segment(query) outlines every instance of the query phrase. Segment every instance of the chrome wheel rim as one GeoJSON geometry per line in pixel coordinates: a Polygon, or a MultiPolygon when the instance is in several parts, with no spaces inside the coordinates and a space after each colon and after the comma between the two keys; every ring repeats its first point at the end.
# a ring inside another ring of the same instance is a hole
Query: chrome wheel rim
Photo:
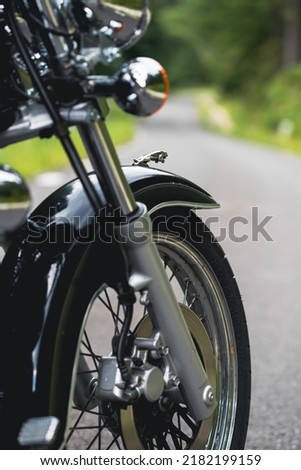
{"type": "MultiPolygon", "coordinates": [[[[230,448],[234,428],[238,390],[236,349],[235,338],[230,313],[223,292],[215,275],[205,259],[190,245],[164,233],[154,235],[163,263],[180,304],[185,318],[210,379],[215,388],[218,405],[212,417],[205,421],[196,424],[186,409],[186,417],[174,415],[173,419],[177,420],[180,431],[175,431],[174,435],[169,434],[162,438],[146,441],[141,434],[142,430],[137,417],[138,404],[128,407],[125,411],[109,404],[97,403],[93,409],[74,409],[71,415],[71,423],[67,438],[67,448],[104,449],[149,449],[153,448],[188,449],[226,449],[230,448]],[[188,422],[190,437],[186,439],[180,437],[183,426],[182,420],[188,422]],[[82,438],[74,438],[82,434],[82,438]],[[89,432],[89,438],[84,437],[89,432]]],[[[91,369],[97,382],[97,365],[101,356],[111,354],[110,345],[103,351],[104,338],[96,335],[97,347],[89,345],[95,338],[90,339],[89,320],[95,305],[100,302],[111,316],[114,330],[120,328],[122,321],[121,309],[116,300],[116,293],[106,286],[102,286],[94,296],[86,314],[87,320],[79,347],[82,355],[90,356],[91,369]]],[[[148,336],[153,329],[145,307],[135,313],[135,322],[132,328],[133,333],[140,336],[148,336]]],[[[74,367],[74,382],[76,382],[77,365],[74,367]]],[[[115,332],[106,334],[107,339],[115,332]]],[[[93,399],[93,389],[89,400],[93,399]]],[[[178,414],[182,415],[184,411],[180,410],[178,414]]]]}

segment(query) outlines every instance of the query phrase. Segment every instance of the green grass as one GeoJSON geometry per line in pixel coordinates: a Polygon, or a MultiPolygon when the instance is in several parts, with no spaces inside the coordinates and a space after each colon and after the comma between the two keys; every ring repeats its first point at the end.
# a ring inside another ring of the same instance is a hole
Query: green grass
{"type": "MultiPolygon", "coordinates": [[[[54,137],[47,139],[41,139],[37,138],[26,141],[0,149],[0,163],[5,163],[10,165],[18,171],[25,177],[32,177],[42,172],[59,169],[69,165],[67,157],[59,141],[54,137]]],[[[133,137],[135,129],[135,119],[118,109],[114,103],[110,103],[111,112],[107,121],[108,127],[112,138],[115,145],[120,145],[128,141],[133,137]]],[[[86,157],[85,152],[76,129],[72,129],[72,136],[77,147],[82,157],[86,157]]]]}
{"type": "Polygon", "coordinates": [[[208,129],[227,135],[265,144],[297,153],[301,153],[301,93],[298,86],[298,93],[292,93],[292,87],[287,86],[285,79],[283,85],[279,78],[269,85],[259,99],[250,96],[240,97],[225,97],[218,90],[209,88],[198,90],[196,94],[196,102],[201,124],[208,129]]]}

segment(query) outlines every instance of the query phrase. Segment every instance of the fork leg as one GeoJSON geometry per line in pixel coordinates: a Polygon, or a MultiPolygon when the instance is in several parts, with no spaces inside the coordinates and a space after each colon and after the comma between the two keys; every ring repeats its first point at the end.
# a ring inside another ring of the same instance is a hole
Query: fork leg
{"type": "Polygon", "coordinates": [[[161,333],[164,343],[168,346],[175,374],[179,377],[181,390],[192,414],[196,420],[204,420],[212,414],[216,406],[216,402],[213,391],[193,341],[171,287],[155,244],[151,241],[151,222],[145,206],[139,204],[141,215],[130,223],[116,227],[116,236],[124,246],[130,266],[130,274],[129,283],[136,291],[148,290],[150,302],[148,310],[155,328],[161,333]]]}

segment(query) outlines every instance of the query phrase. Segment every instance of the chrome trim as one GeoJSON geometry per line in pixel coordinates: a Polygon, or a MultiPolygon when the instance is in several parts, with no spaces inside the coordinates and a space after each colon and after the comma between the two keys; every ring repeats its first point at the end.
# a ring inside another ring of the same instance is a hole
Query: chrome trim
{"type": "Polygon", "coordinates": [[[186,202],[174,200],[172,201],[164,202],[156,205],[149,210],[148,213],[150,215],[163,208],[170,207],[189,207],[192,209],[210,209],[221,208],[220,204],[216,203],[206,203],[186,202]]]}
{"type": "Polygon", "coordinates": [[[89,16],[87,23],[89,30],[88,36],[96,38],[98,36],[100,59],[103,63],[109,63],[120,57],[121,52],[132,47],[139,41],[149,25],[151,15],[150,13],[148,0],[141,0],[139,7],[137,0],[134,2],[128,1],[126,6],[119,4],[118,0],[104,1],[106,0],[82,0],[86,13],[88,12],[89,16]]]}
{"type": "MultiPolygon", "coordinates": [[[[10,128],[3,132],[0,132],[0,148],[29,139],[40,136],[41,132],[49,129],[50,134],[51,136],[51,127],[53,126],[53,122],[49,114],[43,105],[31,102],[27,105],[19,108],[19,115],[16,122],[10,128]]],[[[69,126],[83,123],[88,123],[97,120],[100,116],[95,112],[95,108],[89,104],[84,103],[68,108],[61,108],[60,113],[61,117],[67,122],[69,126]]]]}

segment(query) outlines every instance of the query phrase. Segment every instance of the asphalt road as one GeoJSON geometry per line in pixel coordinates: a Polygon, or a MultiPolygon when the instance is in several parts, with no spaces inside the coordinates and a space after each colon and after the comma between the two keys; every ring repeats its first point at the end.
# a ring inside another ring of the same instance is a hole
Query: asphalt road
{"type": "MultiPolygon", "coordinates": [[[[171,100],[161,112],[149,120],[142,121],[137,135],[134,141],[120,149],[122,163],[130,163],[133,157],[158,149],[165,149],[170,155],[164,168],[179,174],[195,182],[212,194],[221,205],[221,209],[202,213],[203,217],[220,240],[235,273],[244,301],[250,335],[253,373],[251,417],[246,449],[301,449],[301,401],[300,397],[301,381],[301,273],[301,212],[298,207],[301,200],[301,159],[286,153],[212,134],[201,129],[197,123],[195,111],[188,98],[184,97],[171,100]]],[[[34,182],[34,194],[37,201],[62,180],[70,176],[66,175],[45,175],[34,182]]]]}

